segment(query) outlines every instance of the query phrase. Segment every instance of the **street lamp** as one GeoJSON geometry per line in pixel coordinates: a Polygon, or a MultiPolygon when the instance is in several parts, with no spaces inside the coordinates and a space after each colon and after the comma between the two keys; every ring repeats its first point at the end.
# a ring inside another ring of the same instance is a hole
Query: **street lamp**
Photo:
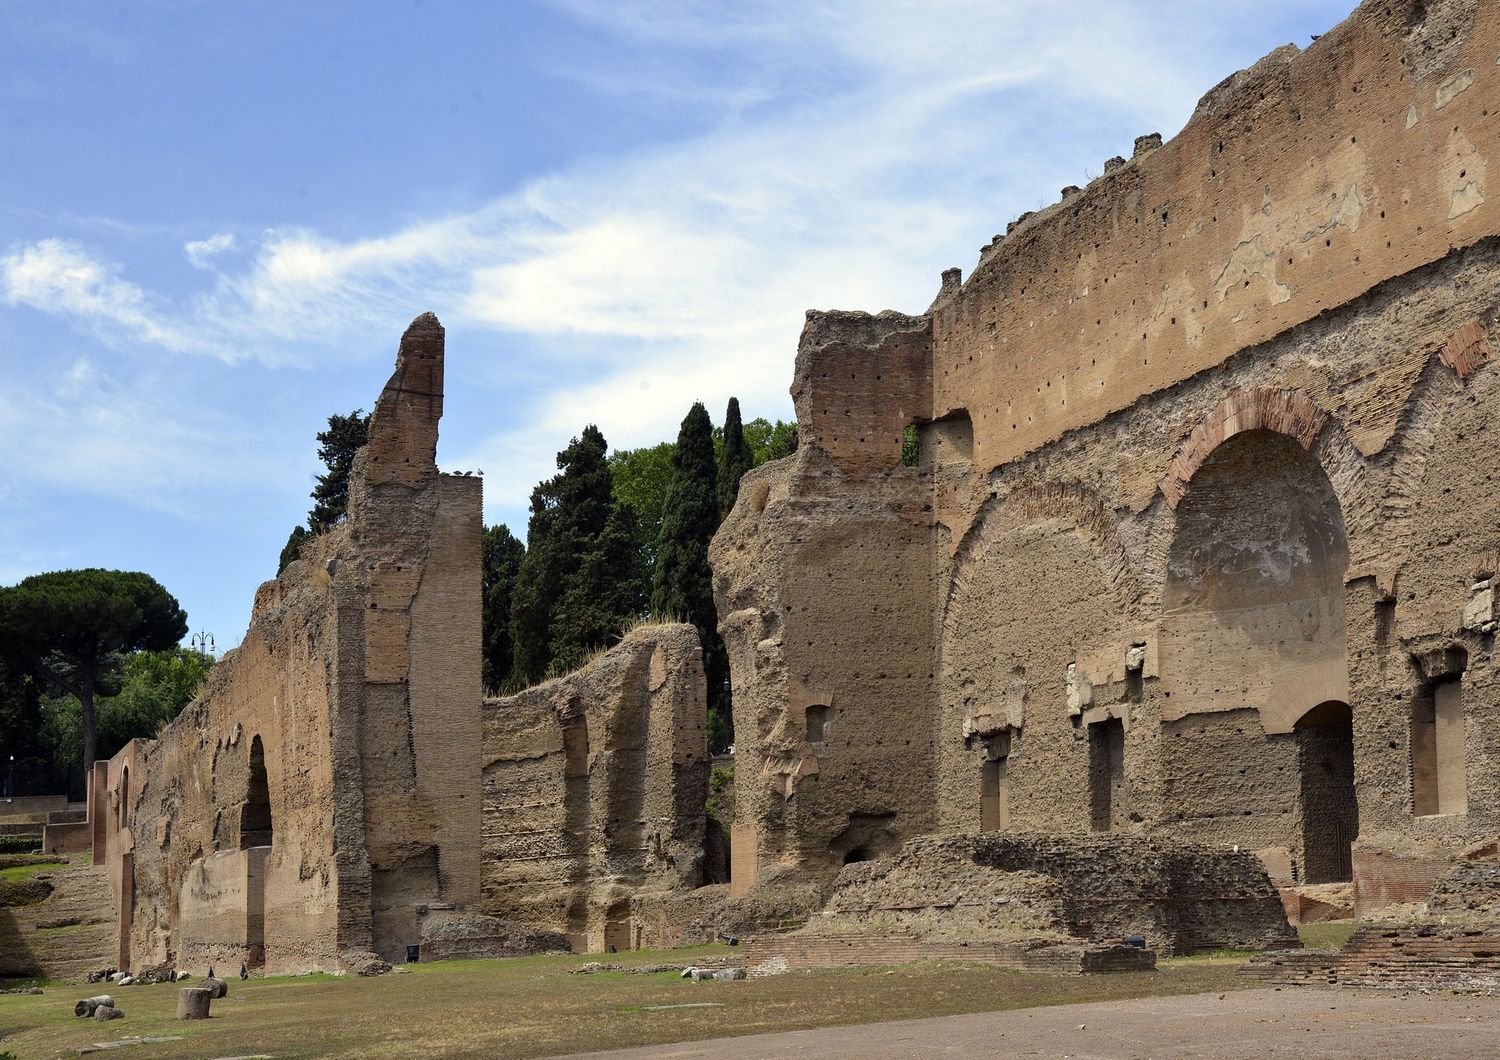
{"type": "Polygon", "coordinates": [[[216,647],[212,633],[200,632],[193,635],[191,639],[191,647],[201,655],[213,656],[216,652],[216,647]]]}
{"type": "Polygon", "coordinates": [[[13,802],[13,783],[14,755],[10,754],[8,757],[7,780],[6,785],[5,800],[8,804],[13,802]]]}

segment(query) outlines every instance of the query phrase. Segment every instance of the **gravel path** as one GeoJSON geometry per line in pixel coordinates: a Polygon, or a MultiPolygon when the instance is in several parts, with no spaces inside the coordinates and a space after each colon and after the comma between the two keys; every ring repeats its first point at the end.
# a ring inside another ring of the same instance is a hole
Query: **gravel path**
{"type": "Polygon", "coordinates": [[[775,1057],[824,1058],[889,1058],[919,1056],[1001,1056],[1095,1058],[1211,1057],[1215,1058],[1430,1057],[1459,1060],[1500,1056],[1500,997],[1383,994],[1301,989],[1266,989],[1071,1005],[719,1039],[586,1055],[619,1058],[709,1058],[724,1060],[775,1057]]]}

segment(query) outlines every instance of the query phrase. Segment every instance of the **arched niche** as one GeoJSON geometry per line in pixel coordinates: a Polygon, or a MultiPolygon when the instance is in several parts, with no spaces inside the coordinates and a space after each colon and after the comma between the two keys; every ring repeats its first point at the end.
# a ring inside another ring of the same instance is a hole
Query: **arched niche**
{"type": "Polygon", "coordinates": [[[1350,558],[1340,504],[1330,480],[1302,437],[1257,427],[1229,434],[1210,452],[1195,461],[1175,505],[1175,526],[1167,564],[1160,643],[1161,688],[1168,694],[1162,720],[1172,721],[1194,713],[1255,709],[1267,733],[1289,733],[1300,718],[1321,702],[1349,700],[1343,585],[1350,558]]]}
{"type": "Polygon", "coordinates": [[[239,845],[240,849],[248,849],[256,847],[268,847],[272,845],[273,827],[271,806],[263,743],[261,736],[257,735],[252,739],[248,771],[246,798],[241,810],[239,845]]]}

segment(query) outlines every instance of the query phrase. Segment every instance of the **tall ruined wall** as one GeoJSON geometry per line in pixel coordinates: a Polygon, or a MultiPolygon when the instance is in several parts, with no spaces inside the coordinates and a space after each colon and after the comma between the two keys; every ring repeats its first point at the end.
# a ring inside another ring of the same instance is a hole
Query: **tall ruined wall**
{"type": "Polygon", "coordinates": [[[420,941],[420,917],[429,909],[473,907],[478,898],[480,481],[437,474],[434,443],[442,405],[443,329],[429,313],[415,320],[402,339],[395,372],[372,414],[371,441],[355,461],[348,521],[304,545],[300,558],[259,589],[244,642],[216,666],[200,695],[154,740],[132,742],[104,768],[102,840],[120,920],[120,967],[136,968],[166,961],[185,968],[246,963],[273,972],[341,969],[369,951],[394,960],[420,941]]]}
{"type": "Polygon", "coordinates": [[[1212,89],[1174,140],[1141,154],[1019,225],[985,249],[973,274],[934,314],[933,417],[966,408],[973,420],[976,464],[991,469],[1221,362],[1233,355],[1496,231],[1497,209],[1487,147],[1500,135],[1500,109],[1494,106],[1500,21],[1481,0],[1367,0],[1354,15],[1301,51],[1288,45],[1212,89]]]}
{"type": "Polygon", "coordinates": [[[735,674],[739,816],[751,807],[759,863],[825,869],[829,821],[863,808],[860,796],[785,781],[830,767],[798,742],[800,682],[879,674],[861,693],[900,706],[890,723],[850,714],[837,738],[865,748],[929,725],[927,761],[905,745],[866,775],[877,786],[910,776],[925,830],[1151,831],[1254,849],[1282,882],[1350,878],[1373,894],[1386,874],[1419,876],[1497,827],[1500,703],[1493,579],[1500,563],[1500,502],[1496,501],[1500,223],[1486,171],[1500,116],[1500,17],[1477,0],[1372,0],[1306,50],[1282,49],[1209,92],[1182,133],[1164,146],[1144,137],[1134,157],[994,241],[966,282],[950,269],[927,316],[812,316],[792,388],[807,451],[748,477],[713,550],[719,608],[735,674]],[[899,467],[900,429],[915,422],[921,444],[916,468],[899,467]],[[935,677],[924,687],[890,682],[925,656],[935,677]],[[879,557],[866,569],[848,560],[867,548],[879,557]]]}
{"type": "Polygon", "coordinates": [[[640,907],[641,900],[701,884],[709,773],[706,694],[699,637],[691,624],[643,626],[577,671],[507,697],[485,700],[483,715],[483,912],[507,921],[566,934],[578,950],[628,949],[659,944],[660,925],[640,907]]]}
{"type": "Polygon", "coordinates": [[[736,806],[731,855],[732,886],[738,894],[784,870],[835,872],[843,863],[894,851],[904,839],[932,828],[930,704],[934,678],[930,602],[934,595],[929,497],[920,473],[901,464],[902,430],[926,400],[931,341],[926,319],[887,314],[810,314],[799,349],[794,387],[799,423],[799,448],[792,457],[749,473],[741,483],[739,501],[712,543],[711,557],[720,625],[730,655],[736,732],[736,806]]]}

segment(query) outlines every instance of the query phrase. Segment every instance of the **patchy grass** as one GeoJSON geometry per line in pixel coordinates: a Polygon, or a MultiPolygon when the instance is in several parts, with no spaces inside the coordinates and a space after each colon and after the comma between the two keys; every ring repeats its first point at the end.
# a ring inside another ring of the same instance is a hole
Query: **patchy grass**
{"type": "Polygon", "coordinates": [[[1299,925],[1297,931],[1304,947],[1312,949],[1341,949],[1359,926],[1356,920],[1343,920],[1299,925]]]}
{"type": "MultiPolygon", "coordinates": [[[[775,1031],[1079,1002],[1238,989],[1253,985],[1234,976],[1239,959],[1219,956],[1168,959],[1157,972],[1082,977],[1048,976],[952,962],[925,962],[893,968],[819,969],[748,981],[691,983],[674,973],[569,975],[595,956],[571,955],[492,961],[460,961],[407,966],[397,973],[372,979],[314,976],[230,981],[230,996],[213,1003],[211,1020],[184,1024],[175,1019],[177,985],[111,988],[127,1018],[105,1025],[74,1019],[71,1004],[100,988],[53,983],[43,996],[0,996],[0,1047],[27,1057],[62,1057],[91,1042],[152,1035],[183,1035],[182,1041],[152,1044],[151,1057],[197,1057],[270,1053],[279,1058],[325,1056],[356,1058],[395,1056],[523,1057],[775,1031]]],[[[613,955],[609,961],[629,965],[733,953],[726,946],[613,955]]]]}
{"type": "Polygon", "coordinates": [[[0,881],[11,882],[20,882],[32,878],[37,872],[45,870],[50,871],[66,867],[68,862],[62,861],[48,861],[22,865],[18,865],[0,868],[0,881]]]}

